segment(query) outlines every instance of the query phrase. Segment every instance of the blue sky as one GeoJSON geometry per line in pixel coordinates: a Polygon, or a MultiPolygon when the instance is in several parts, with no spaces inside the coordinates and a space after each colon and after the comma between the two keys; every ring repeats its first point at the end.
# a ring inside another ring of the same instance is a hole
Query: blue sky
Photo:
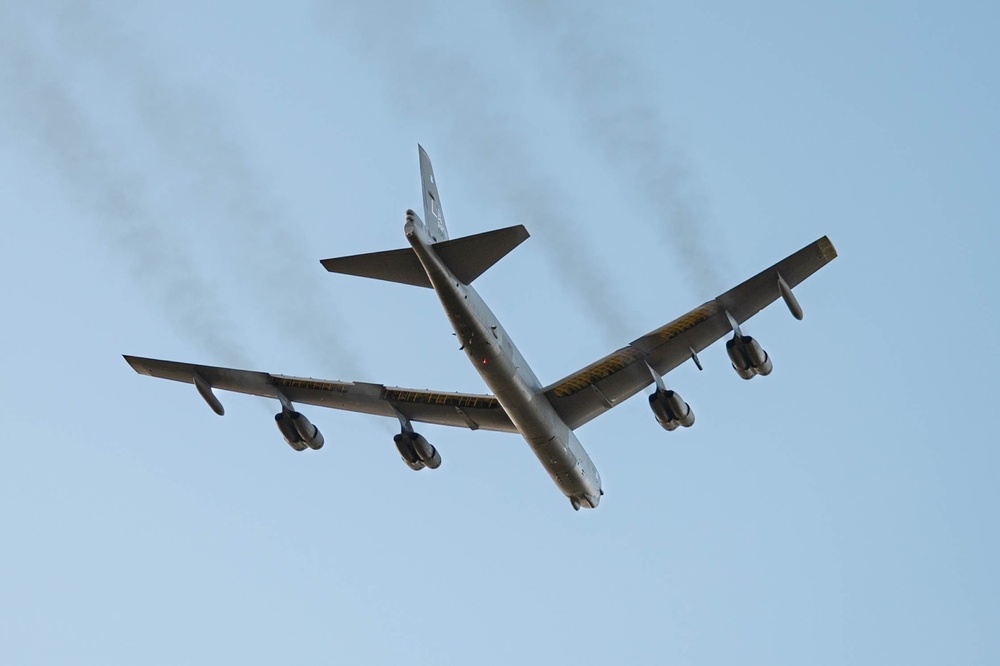
{"type": "Polygon", "coordinates": [[[5,663],[570,663],[996,663],[998,655],[997,449],[991,419],[1000,361],[997,352],[998,147],[997,9],[987,3],[848,2],[811,8],[799,3],[465,3],[283,4],[0,3],[0,196],[3,364],[0,380],[0,659],[5,663]],[[391,444],[394,422],[309,408],[328,443],[320,453],[290,451],[271,422],[277,405],[242,396],[222,396],[228,415],[215,417],[191,387],[137,376],[120,357],[125,353],[328,378],[477,393],[485,388],[456,345],[436,298],[426,290],[327,274],[318,259],[403,246],[404,209],[420,205],[416,142],[431,153],[453,237],[523,222],[533,236],[475,284],[544,381],[554,381],[706,300],[826,233],[841,256],[796,291],[807,315],[798,323],[778,304],[746,325],[775,361],[771,377],[739,381],[719,344],[667,378],[699,416],[691,430],[664,433],[637,397],[577,433],[602,472],[607,494],[598,511],[573,512],[519,437],[427,427],[422,431],[443,453],[442,469],[413,474],[391,444]]]}

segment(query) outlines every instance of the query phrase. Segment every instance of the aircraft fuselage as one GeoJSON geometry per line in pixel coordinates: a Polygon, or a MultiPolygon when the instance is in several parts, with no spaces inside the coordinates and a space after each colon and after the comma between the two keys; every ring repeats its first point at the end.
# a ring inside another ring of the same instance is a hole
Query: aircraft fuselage
{"type": "Polygon", "coordinates": [[[600,476],[593,462],[571,429],[563,422],[540,389],[541,384],[493,314],[472,286],[464,284],[458,280],[437,254],[425,225],[413,211],[408,211],[404,231],[440,300],[464,351],[559,489],[569,498],[575,508],[582,506],[596,508],[602,494],[600,476]]]}

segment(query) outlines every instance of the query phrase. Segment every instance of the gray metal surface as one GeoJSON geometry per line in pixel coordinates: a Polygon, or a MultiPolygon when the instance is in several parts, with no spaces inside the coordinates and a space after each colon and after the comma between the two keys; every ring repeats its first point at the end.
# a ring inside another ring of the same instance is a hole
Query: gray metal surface
{"type": "Polygon", "coordinates": [[[653,383],[647,364],[660,375],[666,374],[733,331],[725,313],[729,312],[738,323],[742,323],[781,296],[778,280],[779,273],[790,287],[794,287],[837,256],[832,243],[825,236],[714,299],[699,306],[671,322],[637,339],[628,345],[544,388],[544,392],[560,415],[571,428],[577,428],[610,409],[653,383]]]}
{"type": "Polygon", "coordinates": [[[412,421],[503,432],[518,432],[495,397],[488,395],[465,394],[390,387],[378,384],[321,380],[161,360],[131,356],[125,356],[126,361],[140,374],[193,384],[195,375],[202,377],[212,388],[277,399],[283,396],[293,402],[382,416],[397,419],[394,409],[412,421]]]}
{"type": "MultiPolygon", "coordinates": [[[[426,225],[413,211],[407,211],[404,231],[411,248],[324,260],[327,270],[434,288],[468,358],[495,395],[461,394],[389,387],[378,384],[319,380],[129,356],[124,357],[138,373],[193,384],[215,412],[224,413],[213,388],[278,399],[286,412],[295,402],[395,418],[404,430],[396,441],[404,458],[415,470],[425,466],[412,449],[410,421],[521,434],[560,490],[569,498],[574,508],[597,506],[603,493],[599,473],[573,431],[656,381],[664,395],[661,419],[669,429],[694,422],[690,408],[672,391],[667,392],[660,377],[689,359],[700,365],[696,355],[781,296],[794,316],[801,318],[801,308],[790,290],[838,255],[831,242],[825,236],[716,298],[551,385],[543,387],[500,323],[469,283],[529,236],[521,225],[449,241],[434,174],[426,152],[419,148],[426,225]]],[[[441,464],[429,448],[424,453],[430,467],[441,464]]]]}
{"type": "MultiPolygon", "coordinates": [[[[530,236],[523,225],[513,226],[451,240],[434,243],[435,252],[441,257],[454,275],[465,284],[469,284],[530,236]]],[[[321,260],[321,264],[331,272],[383,280],[428,288],[432,287],[425,270],[411,247],[405,249],[362,254],[321,260]]]]}
{"type": "Polygon", "coordinates": [[[557,486],[572,502],[574,507],[583,506],[596,508],[603,493],[597,468],[572,431],[557,414],[546,397],[539,392],[537,378],[526,364],[518,365],[514,360],[522,358],[511,340],[503,333],[506,342],[502,345],[496,318],[472,287],[459,281],[435,250],[425,226],[413,211],[408,211],[404,232],[421,262],[468,357],[557,486]]]}

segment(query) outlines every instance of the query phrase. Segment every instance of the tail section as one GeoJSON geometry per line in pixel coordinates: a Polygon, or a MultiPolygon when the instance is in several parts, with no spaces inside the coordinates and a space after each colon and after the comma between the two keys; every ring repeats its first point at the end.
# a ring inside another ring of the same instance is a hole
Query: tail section
{"type": "Polygon", "coordinates": [[[439,194],[430,159],[425,150],[418,143],[418,149],[423,195],[424,217],[429,233],[435,243],[448,240],[449,238],[445,222],[439,194]]]}
{"type": "Polygon", "coordinates": [[[514,226],[438,243],[433,246],[438,255],[459,281],[468,285],[530,236],[523,225],[514,226]]]}
{"type": "Polygon", "coordinates": [[[330,272],[357,276],[429,288],[432,286],[417,256],[411,247],[401,249],[321,260],[321,264],[330,272]]]}
{"type": "MultiPolygon", "coordinates": [[[[446,228],[439,195],[430,160],[425,150],[418,145],[426,222],[422,225],[432,239],[431,247],[459,281],[468,285],[529,236],[524,226],[519,225],[450,240],[446,228]]],[[[432,284],[412,247],[402,249],[321,260],[327,271],[431,288],[432,284]]],[[[411,210],[408,215],[415,215],[411,210]]]]}
{"type": "MultiPolygon", "coordinates": [[[[469,284],[527,238],[529,234],[522,224],[514,226],[456,239],[435,243],[432,248],[460,282],[469,284]]],[[[321,260],[327,271],[431,288],[432,285],[412,248],[321,260]]]]}

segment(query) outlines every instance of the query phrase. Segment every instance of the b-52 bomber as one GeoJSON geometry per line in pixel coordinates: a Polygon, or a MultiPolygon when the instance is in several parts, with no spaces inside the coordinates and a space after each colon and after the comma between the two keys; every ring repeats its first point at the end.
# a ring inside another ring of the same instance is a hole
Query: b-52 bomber
{"type": "Polygon", "coordinates": [[[321,433],[294,405],[300,403],[396,418],[401,432],[393,438],[401,458],[412,470],[435,469],[441,465],[440,452],[413,428],[416,422],[520,434],[574,509],[597,507],[603,494],[600,474],[573,431],[639,392],[653,385],[648,401],[657,422],[668,431],[694,424],[694,412],[678,393],[665,387],[663,376],[690,359],[701,369],[698,354],[721,338],[733,334],[724,344],[733,369],[744,380],[772,373],[772,361],[757,341],[740,329],[747,320],[780,297],[797,320],[803,313],[792,289],[838,255],[833,245],[825,236],[706,303],[553,384],[542,384],[489,308],[471,285],[476,279],[530,235],[522,224],[455,239],[449,237],[429,156],[418,146],[423,195],[424,221],[412,210],[406,210],[404,229],[409,248],[322,260],[327,271],[430,288],[436,292],[464,351],[493,394],[483,395],[408,389],[361,382],[328,381],[128,356],[124,358],[138,373],[193,384],[215,413],[225,413],[214,388],[277,399],[282,409],[274,416],[278,430],[293,450],[320,449],[325,442],[321,433]]]}

